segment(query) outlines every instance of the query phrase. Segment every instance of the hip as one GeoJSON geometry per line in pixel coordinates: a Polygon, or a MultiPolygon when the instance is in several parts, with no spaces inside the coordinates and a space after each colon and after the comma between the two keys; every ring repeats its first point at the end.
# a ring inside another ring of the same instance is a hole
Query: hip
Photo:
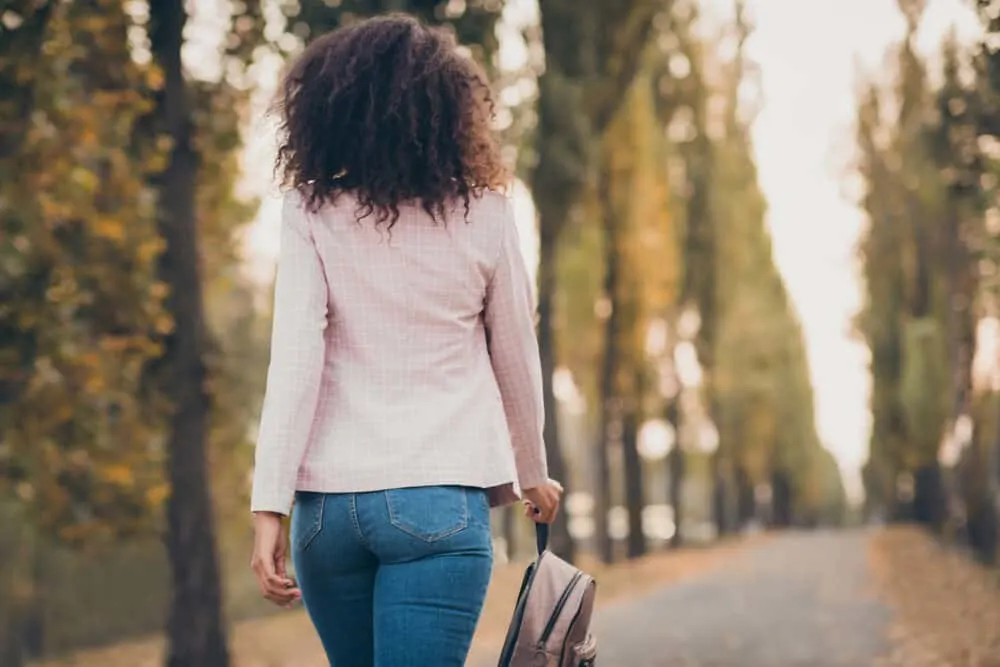
{"type": "Polygon", "coordinates": [[[387,489],[378,491],[338,493],[297,492],[291,520],[291,539],[296,568],[308,567],[313,555],[327,567],[354,568],[359,562],[370,560],[383,564],[400,563],[443,554],[462,554],[492,560],[492,543],[488,494],[484,489],[462,486],[444,486],[436,485],[387,489]]]}

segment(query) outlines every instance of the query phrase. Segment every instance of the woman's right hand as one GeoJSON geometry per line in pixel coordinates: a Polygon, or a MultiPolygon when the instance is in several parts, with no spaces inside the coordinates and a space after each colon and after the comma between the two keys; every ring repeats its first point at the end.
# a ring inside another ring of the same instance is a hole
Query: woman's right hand
{"type": "Polygon", "coordinates": [[[524,499],[526,516],[538,523],[549,524],[553,522],[558,514],[563,488],[559,482],[550,479],[542,485],[528,489],[522,489],[522,494],[524,499]]]}

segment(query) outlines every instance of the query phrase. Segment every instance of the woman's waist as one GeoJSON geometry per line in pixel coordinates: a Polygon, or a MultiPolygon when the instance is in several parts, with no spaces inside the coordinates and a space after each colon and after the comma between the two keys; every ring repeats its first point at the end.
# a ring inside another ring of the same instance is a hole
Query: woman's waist
{"type": "Polygon", "coordinates": [[[389,484],[379,488],[392,488],[393,484],[404,485],[456,483],[473,481],[497,483],[506,481],[513,469],[513,454],[508,437],[497,429],[475,430],[457,428],[434,435],[421,434],[418,429],[406,437],[377,438],[370,433],[360,434],[341,433],[335,437],[317,437],[311,444],[300,466],[298,476],[300,489],[333,491],[338,490],[360,491],[363,486],[389,484]],[[324,489],[310,488],[318,485],[330,487],[324,489]]]}

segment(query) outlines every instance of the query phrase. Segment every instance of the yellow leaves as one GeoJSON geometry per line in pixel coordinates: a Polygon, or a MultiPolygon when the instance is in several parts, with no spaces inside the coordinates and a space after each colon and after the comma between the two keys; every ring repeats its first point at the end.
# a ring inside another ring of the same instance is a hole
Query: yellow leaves
{"type": "Polygon", "coordinates": [[[156,299],[161,300],[166,298],[170,290],[168,284],[162,281],[156,281],[151,286],[149,290],[150,296],[156,299]]]}
{"type": "Polygon", "coordinates": [[[88,193],[94,193],[98,188],[100,182],[96,174],[92,171],[83,167],[74,167],[70,173],[70,178],[73,183],[81,187],[88,193]]]}
{"type": "Polygon", "coordinates": [[[100,216],[95,219],[93,226],[93,230],[98,237],[118,242],[124,241],[126,235],[124,222],[122,220],[108,216],[100,216]]]}
{"type": "Polygon", "coordinates": [[[161,68],[155,65],[145,68],[145,84],[152,90],[157,91],[161,89],[165,82],[164,76],[161,68]]]}
{"type": "Polygon", "coordinates": [[[41,217],[50,224],[67,219],[72,213],[72,208],[68,202],[62,201],[46,192],[40,192],[38,196],[37,202],[40,208],[41,217]]]}
{"type": "MultiPolygon", "coordinates": [[[[42,49],[30,57],[21,53],[3,54],[0,64],[9,79],[31,84],[33,114],[24,127],[17,154],[0,159],[0,270],[3,274],[0,316],[19,330],[0,342],[3,380],[23,380],[15,397],[0,408],[3,425],[3,461],[31,482],[0,490],[19,499],[43,529],[73,543],[149,526],[169,492],[162,478],[164,418],[169,413],[163,397],[149,391],[144,379],[150,362],[162,354],[162,338],[174,330],[174,320],[163,310],[169,287],[157,279],[158,261],[165,247],[157,231],[154,173],[163,169],[173,141],[138,124],[164,82],[161,70],[131,59],[120,0],[102,0],[90,3],[54,3],[42,49]]],[[[211,239],[207,274],[209,281],[232,267],[234,229],[251,217],[254,205],[233,195],[239,172],[238,142],[243,93],[219,93],[215,86],[197,85],[191,90],[201,115],[194,142],[203,151],[197,201],[201,232],[211,239]]],[[[222,455],[229,464],[245,436],[254,379],[227,366],[228,378],[210,378],[225,407],[213,414],[225,442],[222,455]]],[[[243,319],[238,335],[250,339],[255,335],[243,319]]],[[[12,104],[0,99],[0,115],[12,104]]]]}
{"type": "Polygon", "coordinates": [[[35,490],[32,484],[26,480],[16,485],[15,490],[16,495],[22,502],[29,502],[34,499],[35,494],[35,490]]]}
{"type": "Polygon", "coordinates": [[[153,507],[161,506],[167,499],[169,497],[170,489],[169,485],[163,483],[155,484],[149,487],[146,492],[145,499],[148,506],[153,507]]]}
{"type": "Polygon", "coordinates": [[[120,464],[115,464],[106,467],[101,470],[101,474],[104,480],[118,486],[129,486],[133,485],[135,481],[132,470],[128,466],[120,464]]]}
{"type": "Polygon", "coordinates": [[[175,325],[174,319],[169,314],[164,313],[157,316],[154,320],[154,330],[161,335],[168,335],[173,332],[175,325]]]}

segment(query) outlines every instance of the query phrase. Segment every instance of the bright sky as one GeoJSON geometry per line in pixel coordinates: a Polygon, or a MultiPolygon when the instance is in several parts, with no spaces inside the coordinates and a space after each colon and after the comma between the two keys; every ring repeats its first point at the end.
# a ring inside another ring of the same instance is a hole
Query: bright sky
{"type": "MultiPolygon", "coordinates": [[[[869,431],[867,350],[851,333],[851,320],[861,304],[855,249],[864,220],[856,205],[846,196],[844,184],[853,158],[853,126],[859,71],[887,77],[884,65],[887,50],[899,41],[905,27],[895,0],[747,0],[757,28],[747,47],[750,56],[761,68],[764,103],[753,133],[762,187],[769,202],[769,224],[773,235],[776,259],[801,318],[807,339],[821,439],[840,463],[850,497],[858,499],[861,493],[859,469],[867,457],[869,431]]],[[[930,0],[919,40],[921,48],[932,54],[952,24],[971,41],[979,29],[968,0],[930,0]]],[[[259,220],[248,237],[251,262],[257,271],[271,272],[277,247],[277,203],[273,196],[265,197],[259,220]]],[[[269,126],[261,120],[253,131],[246,162],[254,191],[268,191],[269,163],[273,139],[269,126]]],[[[728,15],[732,0],[701,0],[714,15],[728,15]]],[[[531,225],[531,205],[522,201],[521,222],[526,227],[531,225]]],[[[529,261],[538,261],[533,241],[525,248],[529,261]]],[[[531,0],[515,0],[521,6],[531,0]]]]}
{"type": "MultiPolygon", "coordinates": [[[[865,220],[843,187],[853,159],[853,127],[859,71],[885,79],[889,73],[884,64],[887,51],[900,41],[906,27],[895,0],[748,0],[757,28],[748,45],[749,56],[761,66],[764,101],[753,132],[761,183],[769,203],[769,219],[776,259],[804,325],[816,398],[818,426],[822,440],[839,461],[851,497],[861,497],[859,470],[867,457],[869,433],[867,348],[851,335],[851,320],[862,302],[855,248],[865,220]]],[[[979,26],[967,0],[930,0],[919,35],[920,48],[933,54],[952,25],[971,40],[979,26]]],[[[706,4],[722,8],[732,5],[726,0],[706,0],[706,4]]]]}

